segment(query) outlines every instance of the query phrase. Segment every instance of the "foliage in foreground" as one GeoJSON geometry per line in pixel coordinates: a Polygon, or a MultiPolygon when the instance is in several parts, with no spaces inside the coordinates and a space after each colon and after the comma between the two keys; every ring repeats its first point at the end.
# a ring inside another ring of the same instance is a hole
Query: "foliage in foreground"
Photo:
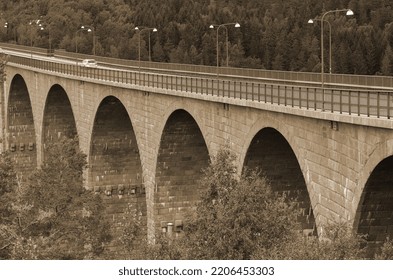
{"type": "MultiPolygon", "coordinates": [[[[202,195],[201,200],[194,211],[190,213],[185,224],[184,233],[176,238],[157,233],[155,245],[143,245],[143,250],[130,250],[130,257],[140,259],[280,259],[321,260],[362,259],[371,258],[368,254],[365,239],[361,236],[355,234],[351,228],[345,224],[327,225],[320,237],[308,237],[303,234],[296,221],[298,213],[293,204],[284,196],[272,190],[267,181],[256,172],[250,172],[239,179],[234,163],[236,159],[228,149],[220,150],[206,170],[203,178],[200,183],[204,186],[206,191],[202,195]]],[[[373,258],[380,259],[391,259],[393,255],[393,248],[392,241],[387,241],[373,258]]]]}
{"type": "Polygon", "coordinates": [[[6,221],[2,216],[1,225],[1,242],[0,249],[3,253],[3,258],[14,259],[92,259],[99,257],[103,249],[103,244],[109,240],[103,221],[103,208],[99,197],[84,189],[82,176],[83,170],[86,166],[86,156],[79,151],[77,141],[64,138],[57,142],[49,145],[45,152],[45,159],[43,165],[32,174],[27,183],[13,184],[12,197],[6,205],[10,212],[6,221]]]}

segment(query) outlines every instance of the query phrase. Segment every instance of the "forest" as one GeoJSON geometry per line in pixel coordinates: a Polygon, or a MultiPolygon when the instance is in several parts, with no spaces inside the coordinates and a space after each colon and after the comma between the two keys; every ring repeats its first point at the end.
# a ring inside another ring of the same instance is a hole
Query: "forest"
{"type": "MultiPolygon", "coordinates": [[[[139,40],[142,60],[149,60],[149,37],[151,60],[158,62],[216,65],[216,50],[218,41],[219,55],[219,64],[225,67],[227,59],[226,30],[228,34],[228,66],[233,67],[242,67],[275,70],[317,72],[321,70],[321,17],[325,12],[340,9],[352,9],[354,16],[346,16],[345,12],[331,12],[323,19],[331,25],[331,34],[324,21],[324,61],[329,62],[329,38],[331,38],[332,73],[372,75],[393,75],[393,21],[392,0],[248,0],[168,0],[164,1],[152,0],[36,0],[10,1],[0,0],[1,24],[0,41],[38,47],[62,49],[69,51],[136,60],[139,54],[139,40]],[[217,25],[229,24],[222,28],[217,33],[217,25]],[[313,24],[308,23],[308,19],[315,19],[313,24]],[[239,23],[241,28],[235,28],[234,23],[239,23]],[[156,28],[158,32],[153,32],[152,28],[156,28]],[[213,24],[215,28],[208,28],[213,24]]],[[[325,71],[329,71],[329,64],[325,63],[325,71]]]]}

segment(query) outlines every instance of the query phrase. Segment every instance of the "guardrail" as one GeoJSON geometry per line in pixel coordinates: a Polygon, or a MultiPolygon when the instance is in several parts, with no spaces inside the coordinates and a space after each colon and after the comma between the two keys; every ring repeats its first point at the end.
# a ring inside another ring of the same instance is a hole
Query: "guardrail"
{"type": "MultiPolygon", "coordinates": [[[[279,71],[258,69],[218,67],[209,66],[185,64],[162,63],[156,62],[140,61],[128,60],[97,56],[68,52],[64,50],[54,50],[54,55],[61,57],[79,60],[86,58],[93,58],[103,63],[123,65],[124,66],[138,68],[139,66],[144,69],[158,69],[170,71],[178,71],[198,73],[248,77],[272,80],[279,80],[296,81],[314,83],[320,83],[321,79],[321,73],[283,71],[279,71]]],[[[389,76],[379,76],[336,74],[325,73],[324,79],[327,84],[362,86],[380,88],[393,89],[393,77],[389,76]]],[[[0,43],[1,47],[29,52],[39,53],[46,55],[47,49],[12,44],[0,43]]]]}
{"type": "Polygon", "coordinates": [[[118,83],[157,88],[174,91],[181,91],[204,95],[219,96],[287,106],[303,109],[326,111],[334,113],[390,119],[392,115],[393,101],[393,91],[382,91],[358,90],[338,88],[328,88],[275,84],[252,82],[213,78],[208,78],[189,76],[181,76],[144,72],[83,67],[76,64],[66,64],[15,56],[11,56],[9,62],[35,68],[77,77],[81,77],[118,83]]]}

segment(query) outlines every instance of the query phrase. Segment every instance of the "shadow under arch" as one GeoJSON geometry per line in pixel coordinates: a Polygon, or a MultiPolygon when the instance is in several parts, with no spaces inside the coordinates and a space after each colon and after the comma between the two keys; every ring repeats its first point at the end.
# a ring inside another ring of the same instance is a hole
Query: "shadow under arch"
{"type": "MultiPolygon", "coordinates": [[[[147,218],[146,195],[145,189],[143,183],[142,168],[139,150],[133,126],[129,115],[124,105],[117,97],[111,96],[107,96],[100,102],[95,115],[92,131],[89,150],[88,163],[89,188],[94,189],[94,192],[102,196],[105,206],[106,216],[111,225],[111,229],[109,229],[114,236],[114,240],[119,239],[127,228],[135,226],[134,222],[138,223],[139,230],[141,239],[147,235],[147,218]]],[[[116,244],[110,244],[112,248],[108,254],[116,254],[115,258],[122,258],[131,252],[126,252],[116,244]]],[[[113,259],[113,255],[109,256],[113,259]]]]}
{"type": "Polygon", "coordinates": [[[207,147],[201,131],[194,118],[186,110],[180,109],[173,112],[169,117],[164,127],[161,137],[156,167],[155,208],[155,220],[162,228],[166,228],[167,223],[174,223],[175,231],[181,229],[182,225],[183,216],[186,210],[191,209],[200,199],[200,191],[198,182],[202,175],[202,169],[207,167],[209,163],[209,155],[207,147]]]}
{"type": "Polygon", "coordinates": [[[55,141],[62,137],[73,138],[77,136],[77,132],[75,119],[71,104],[67,94],[63,87],[55,83],[50,89],[47,96],[44,110],[43,119],[43,127],[42,134],[43,148],[44,146],[43,153],[45,150],[45,148],[48,143],[55,141]]]}
{"type": "Polygon", "coordinates": [[[385,158],[376,165],[367,180],[360,198],[354,221],[354,228],[358,233],[366,236],[371,251],[375,250],[378,246],[388,238],[393,239],[393,155],[385,158]]]}
{"type": "Polygon", "coordinates": [[[243,168],[243,172],[247,169],[259,169],[269,182],[273,190],[280,192],[285,192],[289,198],[293,199],[301,211],[301,216],[299,219],[303,230],[308,234],[317,234],[313,211],[306,183],[298,161],[290,145],[283,135],[275,129],[270,127],[266,127],[258,131],[251,141],[244,159],[243,168]]]}
{"type": "Polygon", "coordinates": [[[29,93],[25,81],[21,75],[17,74],[13,78],[11,82],[7,108],[7,125],[8,138],[6,142],[9,146],[5,148],[10,151],[10,154],[14,164],[16,172],[20,173],[23,177],[27,177],[37,166],[37,160],[36,137],[32,107],[29,93]]]}

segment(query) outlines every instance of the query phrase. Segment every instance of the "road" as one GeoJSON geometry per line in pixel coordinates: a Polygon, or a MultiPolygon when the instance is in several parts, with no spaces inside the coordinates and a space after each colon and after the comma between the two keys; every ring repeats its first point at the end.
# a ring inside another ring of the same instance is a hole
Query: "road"
{"type": "Polygon", "coordinates": [[[255,101],[304,109],[331,112],[343,114],[350,114],[390,118],[393,105],[393,94],[391,90],[372,90],[355,85],[331,85],[322,89],[319,84],[301,81],[271,80],[248,77],[219,76],[206,73],[202,73],[156,69],[150,72],[143,68],[138,68],[98,61],[98,66],[93,68],[80,66],[81,59],[50,56],[34,52],[19,51],[3,48],[3,52],[15,58],[25,58],[18,63],[25,64],[33,63],[32,66],[56,72],[95,79],[112,81],[122,83],[133,84],[146,87],[152,87],[170,90],[191,92],[197,94],[211,95],[225,97],[255,101]]]}

